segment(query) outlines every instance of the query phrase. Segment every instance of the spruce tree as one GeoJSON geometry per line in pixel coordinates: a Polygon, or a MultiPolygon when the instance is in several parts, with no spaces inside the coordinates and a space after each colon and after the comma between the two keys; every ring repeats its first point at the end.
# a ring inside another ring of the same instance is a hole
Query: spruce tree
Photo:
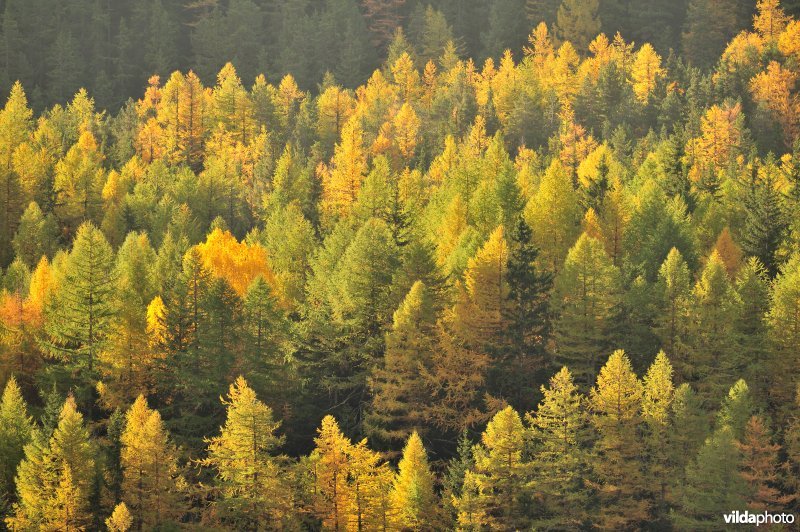
{"type": "Polygon", "coordinates": [[[523,218],[519,218],[509,238],[509,252],[506,277],[508,282],[508,304],[504,308],[506,322],[505,335],[508,346],[508,354],[504,354],[499,363],[499,385],[495,388],[501,395],[511,398],[520,406],[528,406],[522,396],[530,396],[529,391],[525,390],[525,384],[538,372],[545,361],[546,348],[551,332],[549,294],[552,283],[552,275],[546,271],[542,271],[535,265],[540,251],[534,246],[532,231],[523,218]]]}

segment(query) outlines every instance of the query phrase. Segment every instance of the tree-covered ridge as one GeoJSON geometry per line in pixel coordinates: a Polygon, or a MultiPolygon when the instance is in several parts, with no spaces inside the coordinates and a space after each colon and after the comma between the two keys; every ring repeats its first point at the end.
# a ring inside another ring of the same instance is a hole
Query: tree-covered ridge
{"type": "MultiPolygon", "coordinates": [[[[756,0],[220,0],[70,0],[2,0],[0,8],[0,90],[6,91],[19,79],[30,92],[33,107],[38,110],[66,101],[81,87],[87,87],[101,108],[115,110],[140,94],[142,81],[154,73],[166,78],[172,71],[194,69],[203,81],[210,84],[223,64],[232,60],[246,84],[250,85],[260,72],[277,79],[291,72],[304,90],[314,89],[330,71],[349,89],[362,84],[376,67],[394,55],[393,37],[401,28],[423,62],[438,55],[450,40],[462,55],[480,60],[501,55],[506,48],[520,54],[530,29],[543,20],[560,40],[571,40],[578,50],[584,50],[600,30],[610,36],[620,33],[627,41],[648,42],[664,57],[672,51],[699,68],[712,67],[729,40],[751,24],[756,0]]],[[[793,0],[783,3],[788,14],[800,13],[800,4],[793,0]]]]}
{"type": "Polygon", "coordinates": [[[800,469],[800,102],[797,91],[800,27],[774,0],[762,0],[750,29],[732,38],[710,73],[616,35],[562,40],[565,23],[536,25],[520,58],[508,52],[479,66],[447,41],[428,56],[395,31],[387,63],[353,91],[329,74],[316,93],[303,91],[289,74],[275,86],[259,75],[249,89],[229,62],[210,88],[192,71],[150,77],[142,97],[116,114],[97,109],[88,91],[35,115],[21,83],[15,84],[0,115],[0,381],[7,389],[0,404],[0,513],[12,530],[186,527],[234,529],[453,529],[715,527],[729,510],[797,510],[800,469]]]}

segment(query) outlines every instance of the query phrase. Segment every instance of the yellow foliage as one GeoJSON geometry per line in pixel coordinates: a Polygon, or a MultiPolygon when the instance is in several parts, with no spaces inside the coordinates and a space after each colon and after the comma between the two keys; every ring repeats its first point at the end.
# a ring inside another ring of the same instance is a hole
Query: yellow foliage
{"type": "Polygon", "coordinates": [[[641,102],[647,102],[655,87],[658,80],[665,74],[665,70],[661,67],[661,58],[648,42],[641,47],[636,56],[633,66],[632,76],[633,80],[633,89],[636,96],[641,102]]]}
{"type": "Polygon", "coordinates": [[[789,18],[780,7],[779,0],[759,0],[757,4],[757,13],[754,18],[754,28],[766,41],[775,41],[785,28],[789,18]]]}
{"type": "Polygon", "coordinates": [[[266,250],[257,244],[251,245],[244,242],[240,242],[229,232],[216,228],[207,238],[205,242],[196,246],[204,265],[213,275],[225,279],[240,296],[244,296],[249,286],[256,277],[261,276],[272,286],[274,286],[274,276],[269,266],[268,258],[266,250]]]}

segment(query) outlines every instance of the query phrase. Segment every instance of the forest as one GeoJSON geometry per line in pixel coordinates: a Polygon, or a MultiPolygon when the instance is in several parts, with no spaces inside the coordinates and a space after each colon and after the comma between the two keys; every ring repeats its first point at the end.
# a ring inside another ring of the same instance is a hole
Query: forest
{"type": "Polygon", "coordinates": [[[730,511],[782,514],[786,531],[800,513],[800,23],[797,2],[566,0],[416,1],[393,0],[91,1],[0,1],[0,85],[7,88],[0,129],[0,531],[152,530],[723,530],[730,511]]]}

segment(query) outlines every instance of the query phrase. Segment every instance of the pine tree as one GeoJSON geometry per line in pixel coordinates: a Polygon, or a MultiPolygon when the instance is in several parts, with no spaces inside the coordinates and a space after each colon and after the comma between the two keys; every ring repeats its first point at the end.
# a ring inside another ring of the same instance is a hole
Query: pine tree
{"type": "Polygon", "coordinates": [[[398,473],[395,479],[391,496],[392,504],[395,514],[395,523],[399,528],[413,530],[422,530],[436,527],[438,523],[438,502],[434,491],[435,479],[430,469],[427,454],[418,433],[414,432],[408,438],[398,465],[398,473]]]}
{"type": "Polygon", "coordinates": [[[617,528],[635,525],[648,519],[649,502],[640,498],[647,488],[639,457],[643,452],[643,443],[638,432],[642,404],[643,386],[633,371],[629,360],[623,350],[617,350],[610,357],[599,373],[596,387],[591,390],[590,401],[592,412],[592,421],[601,436],[594,448],[598,455],[593,464],[593,473],[596,479],[601,508],[597,521],[598,526],[606,528],[617,528]]]}
{"type": "Polygon", "coordinates": [[[125,429],[120,438],[122,446],[120,457],[123,474],[122,483],[122,497],[138,530],[156,528],[179,521],[185,509],[181,493],[185,482],[179,474],[177,464],[177,450],[171,442],[158,410],[150,410],[143,395],[139,395],[127,413],[125,429]]]}
{"type": "Polygon", "coordinates": [[[597,355],[607,346],[609,332],[619,298],[619,271],[611,262],[599,241],[583,233],[569,253],[563,269],[556,279],[555,287],[559,317],[555,324],[557,345],[556,356],[559,361],[572,367],[578,383],[588,384],[592,382],[598,365],[597,355]]]}
{"type": "Polygon", "coordinates": [[[585,410],[585,399],[578,391],[566,366],[550,379],[548,387],[542,386],[543,398],[534,413],[527,415],[536,452],[532,460],[533,496],[535,500],[541,500],[544,515],[535,523],[542,527],[565,527],[580,526],[585,523],[588,516],[590,490],[586,483],[588,468],[588,457],[585,448],[588,438],[588,417],[585,410]]]}
{"type": "Polygon", "coordinates": [[[275,451],[283,442],[283,438],[275,434],[281,423],[274,421],[272,410],[258,399],[243,377],[239,377],[229,388],[228,396],[222,401],[227,407],[227,418],[219,436],[208,439],[208,457],[202,461],[203,465],[215,468],[218,475],[217,486],[221,495],[218,505],[220,515],[224,521],[238,527],[257,528],[268,524],[287,523],[289,499],[283,476],[281,458],[274,456],[275,451]]]}

